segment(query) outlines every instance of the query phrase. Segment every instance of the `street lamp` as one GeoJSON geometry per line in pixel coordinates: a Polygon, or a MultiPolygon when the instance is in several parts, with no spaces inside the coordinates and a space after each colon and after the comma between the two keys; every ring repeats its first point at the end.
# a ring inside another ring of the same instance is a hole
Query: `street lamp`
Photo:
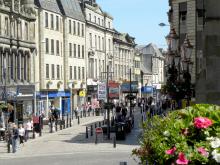
{"type": "Polygon", "coordinates": [[[168,46],[167,57],[166,57],[168,64],[168,68],[167,91],[177,102],[186,97],[187,99],[187,105],[189,105],[189,102],[191,98],[191,77],[190,72],[193,64],[191,61],[191,53],[192,55],[193,46],[191,45],[187,35],[182,46],[181,45],[181,49],[179,52],[179,46],[178,42],[179,38],[177,34],[176,33],[174,28],[170,28],[170,32],[166,37],[168,46]]]}

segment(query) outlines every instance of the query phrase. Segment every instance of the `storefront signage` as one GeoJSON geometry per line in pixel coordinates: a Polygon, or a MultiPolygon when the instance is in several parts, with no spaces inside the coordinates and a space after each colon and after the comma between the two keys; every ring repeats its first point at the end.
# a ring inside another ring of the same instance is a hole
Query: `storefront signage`
{"type": "Polygon", "coordinates": [[[109,98],[112,99],[119,99],[119,83],[111,82],[109,82],[109,98]]]}
{"type": "Polygon", "coordinates": [[[82,91],[79,91],[79,96],[81,97],[85,97],[86,96],[86,92],[84,90],[80,90],[82,91]]]}
{"type": "Polygon", "coordinates": [[[130,82],[123,82],[121,86],[121,92],[124,93],[131,93],[129,92],[134,93],[138,93],[138,81],[131,81],[131,92],[130,89],[130,82]]]}
{"type": "Polygon", "coordinates": [[[98,85],[98,100],[106,100],[106,96],[107,92],[106,87],[106,83],[104,82],[100,82],[98,85]]]}
{"type": "Polygon", "coordinates": [[[152,93],[153,91],[153,87],[151,86],[145,86],[141,88],[141,92],[144,93],[152,93]]]}

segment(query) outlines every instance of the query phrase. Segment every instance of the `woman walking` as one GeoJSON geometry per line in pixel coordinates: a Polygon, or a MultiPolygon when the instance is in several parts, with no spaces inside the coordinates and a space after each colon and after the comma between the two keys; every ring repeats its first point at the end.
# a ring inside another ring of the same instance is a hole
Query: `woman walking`
{"type": "Polygon", "coordinates": [[[19,133],[20,145],[22,143],[24,147],[24,139],[25,133],[25,129],[24,129],[22,124],[20,124],[19,127],[18,131],[19,133]]]}

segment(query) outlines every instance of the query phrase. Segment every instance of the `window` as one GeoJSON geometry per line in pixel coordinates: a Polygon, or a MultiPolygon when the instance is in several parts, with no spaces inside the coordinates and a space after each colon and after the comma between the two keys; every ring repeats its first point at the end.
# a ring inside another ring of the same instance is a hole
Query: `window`
{"type": "Polygon", "coordinates": [[[111,49],[111,41],[112,40],[108,39],[109,43],[109,52],[111,49]]]}
{"type": "Polygon", "coordinates": [[[97,36],[95,34],[95,47],[97,51],[97,36]]]}
{"type": "Polygon", "coordinates": [[[197,21],[198,25],[203,25],[204,23],[203,24],[204,20],[204,16],[205,17],[204,13],[205,13],[204,9],[197,9],[197,21]]]}
{"type": "Polygon", "coordinates": [[[85,55],[84,57],[84,45],[82,45],[82,57],[84,60],[85,55]]]}
{"type": "Polygon", "coordinates": [[[59,55],[60,54],[60,50],[59,52],[60,49],[59,48],[60,44],[59,46],[59,40],[57,40],[56,43],[56,54],[59,55]]]}
{"type": "Polygon", "coordinates": [[[76,23],[77,22],[73,21],[73,34],[76,35],[76,23]]]}
{"type": "Polygon", "coordinates": [[[94,16],[94,21],[96,24],[96,16],[94,16]]]}
{"type": "Polygon", "coordinates": [[[90,38],[90,48],[92,48],[92,33],[89,33],[89,38],[90,36],[89,40],[90,38]]]}
{"type": "Polygon", "coordinates": [[[69,43],[69,57],[72,57],[72,43],[69,43]]]}
{"type": "Polygon", "coordinates": [[[86,68],[82,67],[82,78],[84,81],[85,77],[85,69],[86,68]]]}
{"type": "Polygon", "coordinates": [[[82,24],[82,34],[81,34],[83,38],[84,36],[84,24],[82,24]]]}
{"type": "Polygon", "coordinates": [[[62,51],[63,47],[62,49],[63,46],[61,41],[61,57],[62,55],[62,51]]]}
{"type": "Polygon", "coordinates": [[[46,78],[49,79],[49,64],[46,64],[46,78]]]}
{"type": "Polygon", "coordinates": [[[57,65],[57,79],[60,79],[60,67],[61,66],[57,65]]]}
{"type": "Polygon", "coordinates": [[[100,25],[100,18],[98,18],[98,25],[100,25]]]}
{"type": "Polygon", "coordinates": [[[51,16],[51,29],[54,29],[54,18],[53,14],[49,15],[51,16]]]}
{"type": "Polygon", "coordinates": [[[80,45],[78,45],[78,58],[80,58],[80,45]]]}
{"type": "Polygon", "coordinates": [[[74,44],[74,58],[76,58],[76,44],[74,44]]]}
{"type": "Polygon", "coordinates": [[[102,18],[102,26],[104,26],[104,20],[102,18]]]}
{"type": "Polygon", "coordinates": [[[49,28],[48,27],[48,14],[49,13],[45,12],[45,27],[49,28]]]}
{"type": "Polygon", "coordinates": [[[80,35],[80,23],[78,21],[78,28],[77,26],[78,30],[78,35],[80,35]]]}
{"type": "Polygon", "coordinates": [[[47,37],[45,40],[45,49],[46,49],[45,51],[48,55],[49,51],[49,41],[47,37]]]}
{"type": "Polygon", "coordinates": [[[26,21],[25,26],[25,39],[28,40],[28,35],[29,37],[28,30],[28,23],[26,21]]]}
{"type": "Polygon", "coordinates": [[[59,31],[59,18],[60,17],[56,16],[56,30],[59,31]]]}
{"type": "Polygon", "coordinates": [[[74,66],[74,80],[78,79],[77,78],[77,75],[76,66],[74,66]]]}
{"type": "Polygon", "coordinates": [[[102,49],[104,52],[104,38],[102,36],[102,49]]]}
{"type": "Polygon", "coordinates": [[[51,53],[53,56],[54,52],[54,41],[55,40],[51,39],[51,53]]]}
{"type": "Polygon", "coordinates": [[[101,48],[101,44],[100,41],[101,43],[100,37],[99,35],[98,40],[98,47],[99,51],[101,48]]]}
{"type": "Polygon", "coordinates": [[[69,72],[70,76],[69,74],[70,80],[72,80],[73,76],[72,78],[73,74],[72,76],[72,66],[69,67],[69,72]]]}
{"type": "Polygon", "coordinates": [[[82,68],[78,67],[78,79],[81,80],[81,69],[82,68]]]}
{"type": "Polygon", "coordinates": [[[108,22],[108,26],[110,30],[110,22],[108,22]]]}
{"type": "Polygon", "coordinates": [[[72,29],[71,28],[71,20],[69,20],[69,33],[71,34],[72,29]]]}
{"type": "Polygon", "coordinates": [[[52,75],[52,79],[56,78],[55,77],[55,69],[54,64],[51,65],[52,75]]]}
{"type": "Polygon", "coordinates": [[[63,71],[62,73],[63,69],[62,71],[62,65],[60,65],[61,77],[62,80],[63,78],[63,71]]]}
{"type": "Polygon", "coordinates": [[[186,22],[187,12],[185,11],[181,12],[180,13],[180,19],[179,17],[180,21],[180,25],[186,25],[186,22]]]}
{"type": "Polygon", "coordinates": [[[89,20],[91,23],[91,13],[89,13],[89,20]]]}
{"type": "Polygon", "coordinates": [[[9,26],[8,17],[5,17],[5,32],[6,36],[9,36],[9,26]]]}

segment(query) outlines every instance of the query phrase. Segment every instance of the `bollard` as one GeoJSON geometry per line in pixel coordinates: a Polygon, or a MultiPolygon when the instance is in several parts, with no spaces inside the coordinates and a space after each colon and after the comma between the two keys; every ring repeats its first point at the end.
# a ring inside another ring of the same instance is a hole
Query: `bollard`
{"type": "Polygon", "coordinates": [[[57,132],[58,131],[57,124],[58,121],[56,119],[55,124],[55,131],[57,132]]]}
{"type": "Polygon", "coordinates": [[[71,128],[72,126],[72,120],[70,116],[70,121],[69,119],[70,122],[69,124],[71,128]]]}
{"type": "Polygon", "coordinates": [[[61,119],[59,125],[60,123],[60,130],[62,130],[62,121],[61,119]]]}
{"type": "Polygon", "coordinates": [[[65,129],[65,120],[64,118],[62,125],[63,123],[63,129],[65,129]]]}
{"type": "Polygon", "coordinates": [[[88,127],[86,127],[86,137],[88,140],[88,127]]]}
{"type": "Polygon", "coordinates": [[[95,122],[95,128],[97,128],[97,124],[95,122]]]}
{"type": "Polygon", "coordinates": [[[94,108],[93,110],[93,117],[94,115],[94,108]]]}
{"type": "Polygon", "coordinates": [[[82,110],[80,113],[80,118],[82,118],[82,110]]]}
{"type": "Polygon", "coordinates": [[[35,139],[35,129],[34,125],[32,130],[33,134],[33,139],[35,139]]]}
{"type": "Polygon", "coordinates": [[[69,125],[69,116],[67,112],[67,117],[66,128],[70,127],[69,126],[68,123],[69,125]]]}
{"type": "Polygon", "coordinates": [[[98,141],[97,137],[97,134],[96,134],[95,139],[95,143],[96,145],[98,141]]]}
{"type": "Polygon", "coordinates": [[[116,148],[116,136],[114,136],[113,139],[113,148],[116,148]]]}
{"type": "Polygon", "coordinates": [[[9,154],[10,152],[10,143],[11,135],[9,134],[9,130],[7,133],[7,150],[9,154]]]}
{"type": "Polygon", "coordinates": [[[78,115],[78,126],[80,123],[80,119],[78,115]]]}
{"type": "Polygon", "coordinates": [[[93,125],[91,125],[91,134],[89,135],[93,136],[93,125]]]}
{"type": "Polygon", "coordinates": [[[99,122],[99,127],[101,127],[101,122],[99,122]]]}

